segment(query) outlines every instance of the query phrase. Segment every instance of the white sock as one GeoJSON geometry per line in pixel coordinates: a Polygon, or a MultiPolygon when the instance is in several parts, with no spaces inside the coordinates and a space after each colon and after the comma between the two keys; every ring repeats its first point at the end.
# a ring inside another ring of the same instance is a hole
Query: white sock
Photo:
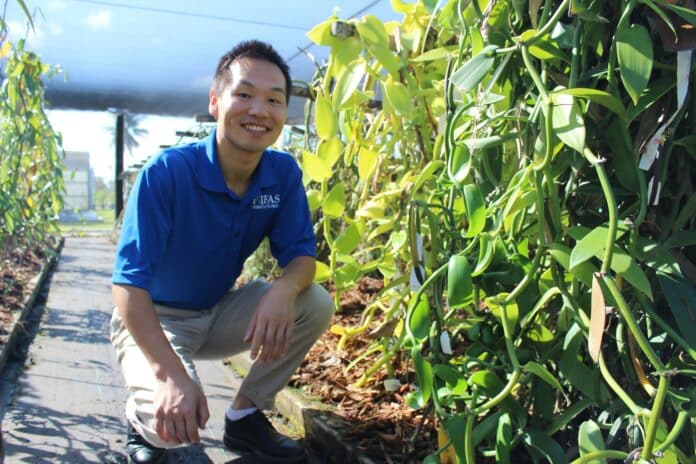
{"type": "Polygon", "coordinates": [[[255,412],[259,408],[253,407],[242,409],[236,409],[231,406],[226,410],[226,416],[229,420],[234,421],[239,420],[255,412]]]}

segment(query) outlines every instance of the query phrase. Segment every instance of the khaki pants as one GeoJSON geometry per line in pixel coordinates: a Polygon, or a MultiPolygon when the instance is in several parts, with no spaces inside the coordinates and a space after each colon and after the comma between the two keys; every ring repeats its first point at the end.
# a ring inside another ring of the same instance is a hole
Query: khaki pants
{"type": "MultiPolygon", "coordinates": [[[[222,359],[250,349],[250,344],[242,341],[249,322],[261,298],[270,287],[269,283],[258,279],[243,287],[229,292],[212,309],[203,311],[184,310],[158,305],[155,308],[164,332],[192,379],[201,385],[192,359],[222,359]]],[[[240,388],[241,392],[250,399],[261,409],[273,408],[275,394],[284,387],[311,347],[327,328],[333,313],[333,302],[328,293],[319,285],[313,284],[298,296],[295,307],[295,324],[289,351],[286,357],[266,365],[254,363],[240,388]]],[[[111,339],[130,395],[126,404],[126,417],[133,426],[148,442],[157,447],[170,448],[178,445],[164,441],[156,434],[153,400],[157,381],[147,360],[123,324],[117,310],[114,309],[111,324],[111,339]]]]}

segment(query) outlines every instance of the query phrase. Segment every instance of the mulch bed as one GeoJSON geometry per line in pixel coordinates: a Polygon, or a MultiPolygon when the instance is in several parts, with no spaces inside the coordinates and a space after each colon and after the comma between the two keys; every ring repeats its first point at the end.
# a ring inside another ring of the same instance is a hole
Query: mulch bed
{"type": "MultiPolygon", "coordinates": [[[[336,351],[340,336],[329,331],[320,338],[291,379],[290,385],[299,388],[306,394],[334,406],[338,414],[351,424],[346,434],[351,443],[378,462],[395,463],[419,463],[430,453],[437,449],[437,433],[431,418],[423,419],[422,411],[415,411],[406,404],[404,396],[412,390],[413,370],[406,354],[394,358],[391,363],[395,378],[401,383],[394,391],[388,391],[384,383],[387,378],[386,369],[382,368],[360,389],[353,386],[365,370],[374,364],[380,356],[380,352],[372,353],[351,369],[347,368],[372,342],[381,321],[373,321],[367,331],[350,338],[343,351],[336,351]]],[[[360,327],[364,309],[382,287],[382,281],[371,278],[363,278],[357,287],[341,294],[341,310],[335,314],[332,323],[347,328],[360,327]]]]}
{"type": "Polygon", "coordinates": [[[15,318],[15,313],[23,308],[26,299],[32,290],[29,286],[29,281],[39,273],[42,266],[48,259],[46,254],[41,247],[20,247],[15,248],[5,255],[0,265],[0,347],[5,345],[15,318]]]}

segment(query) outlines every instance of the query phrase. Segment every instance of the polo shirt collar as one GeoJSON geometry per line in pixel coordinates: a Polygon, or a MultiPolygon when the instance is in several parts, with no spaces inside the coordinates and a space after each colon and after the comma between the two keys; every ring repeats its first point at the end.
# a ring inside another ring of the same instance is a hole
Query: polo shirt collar
{"type": "MultiPolygon", "coordinates": [[[[217,154],[216,135],[216,128],[214,128],[210,135],[199,143],[199,153],[196,159],[198,179],[201,187],[207,190],[218,192],[227,192],[229,191],[224,180],[218,160],[217,154]],[[202,148],[205,153],[200,153],[202,148]]],[[[266,149],[263,153],[260,161],[252,177],[251,183],[248,191],[256,191],[264,187],[268,187],[275,184],[277,180],[271,161],[272,150],[266,149]]]]}

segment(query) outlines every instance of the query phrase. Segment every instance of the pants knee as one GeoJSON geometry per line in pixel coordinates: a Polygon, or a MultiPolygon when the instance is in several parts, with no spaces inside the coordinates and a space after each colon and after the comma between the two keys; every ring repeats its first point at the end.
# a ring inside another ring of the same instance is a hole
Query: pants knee
{"type": "Polygon", "coordinates": [[[333,301],[329,293],[320,285],[313,283],[299,295],[296,305],[298,310],[302,314],[301,318],[308,322],[317,332],[322,333],[328,328],[332,317],[334,313],[334,306],[333,301]]]}

